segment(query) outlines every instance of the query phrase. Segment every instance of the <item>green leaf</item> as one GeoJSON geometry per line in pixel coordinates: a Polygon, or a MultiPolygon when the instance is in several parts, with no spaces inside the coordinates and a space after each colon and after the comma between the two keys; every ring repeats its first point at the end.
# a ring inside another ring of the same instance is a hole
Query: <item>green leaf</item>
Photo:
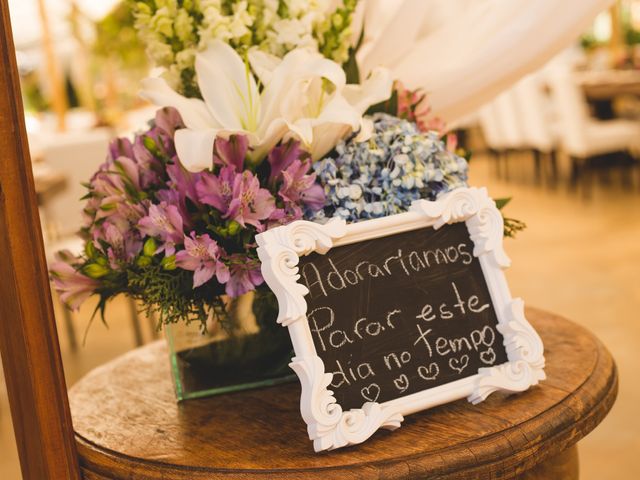
{"type": "Polygon", "coordinates": [[[502,197],[504,198],[499,198],[494,200],[497,208],[500,210],[506,206],[512,199],[512,197],[502,197]]]}
{"type": "Polygon", "coordinates": [[[387,100],[374,105],[370,107],[366,112],[367,115],[371,115],[375,113],[385,113],[391,115],[397,115],[398,105],[398,94],[397,90],[393,90],[391,97],[387,100]]]}
{"type": "Polygon", "coordinates": [[[347,60],[343,65],[343,69],[346,74],[347,84],[360,84],[360,74],[358,65],[356,55],[363,41],[364,35],[364,27],[357,42],[356,47],[351,47],[349,50],[349,55],[347,60]]]}

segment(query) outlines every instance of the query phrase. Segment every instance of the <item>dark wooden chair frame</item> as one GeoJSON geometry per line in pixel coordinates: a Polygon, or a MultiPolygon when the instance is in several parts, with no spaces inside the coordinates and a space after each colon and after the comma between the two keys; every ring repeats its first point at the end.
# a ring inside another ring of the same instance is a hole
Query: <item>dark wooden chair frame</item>
{"type": "Polygon", "coordinates": [[[7,0],[0,0],[0,55],[1,59],[0,78],[0,347],[23,477],[27,480],[80,480],[80,473],[49,284],[27,138],[7,0]]]}

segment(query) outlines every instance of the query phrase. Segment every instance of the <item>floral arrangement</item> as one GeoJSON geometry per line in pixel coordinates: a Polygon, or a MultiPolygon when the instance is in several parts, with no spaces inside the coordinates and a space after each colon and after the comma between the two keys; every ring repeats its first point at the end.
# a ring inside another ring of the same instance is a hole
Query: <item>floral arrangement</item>
{"type": "Polygon", "coordinates": [[[111,297],[123,292],[139,300],[164,323],[199,320],[205,327],[208,314],[222,304],[222,295],[237,297],[263,286],[254,235],[270,228],[300,219],[322,222],[334,215],[353,222],[405,211],[416,198],[436,198],[438,194],[466,185],[467,161],[455,152],[454,137],[442,138],[444,125],[431,115],[424,95],[393,82],[387,69],[375,69],[360,83],[347,83],[346,64],[353,63],[354,48],[349,49],[350,25],[356,1],[304,0],[148,0],[135,2],[136,24],[152,58],[165,69],[163,76],[144,80],[142,96],[161,107],[149,129],[133,137],[113,140],[105,162],[87,185],[84,228],[85,250],[79,257],[61,251],[59,261],[51,267],[51,276],[64,302],[75,309],[91,295],[98,295],[100,312],[111,297]]]}

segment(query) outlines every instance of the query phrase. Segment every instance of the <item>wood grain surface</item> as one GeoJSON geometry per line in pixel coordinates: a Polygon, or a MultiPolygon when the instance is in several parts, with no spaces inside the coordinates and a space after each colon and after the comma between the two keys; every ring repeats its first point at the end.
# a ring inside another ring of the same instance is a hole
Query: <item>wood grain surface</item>
{"type": "Polygon", "coordinates": [[[461,479],[515,478],[549,458],[558,456],[592,430],[605,416],[613,404],[617,391],[617,376],[614,362],[605,347],[582,327],[552,314],[529,308],[528,318],[543,338],[546,349],[548,380],[520,395],[494,394],[485,402],[475,406],[463,400],[407,417],[401,428],[394,432],[379,431],[363,445],[319,454],[314,453],[299,412],[299,384],[293,384],[190,401],[176,404],[170,378],[168,357],[164,345],[158,342],[134,351],[92,372],[70,390],[70,400],[82,470],[86,479],[245,479],[249,478],[292,479],[394,479],[398,478],[461,479]]]}
{"type": "Polygon", "coordinates": [[[0,0],[0,114],[0,348],[23,478],[27,480],[72,480],[80,478],[56,328],[55,324],[32,171],[28,146],[7,0],[0,0]]]}

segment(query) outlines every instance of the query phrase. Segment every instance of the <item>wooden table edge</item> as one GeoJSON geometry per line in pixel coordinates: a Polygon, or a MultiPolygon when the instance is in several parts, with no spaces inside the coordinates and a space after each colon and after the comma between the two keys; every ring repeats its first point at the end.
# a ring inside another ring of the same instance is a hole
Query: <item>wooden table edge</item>
{"type": "MultiPolygon", "coordinates": [[[[302,473],[307,478],[325,478],[329,472],[332,478],[351,478],[358,469],[371,472],[373,478],[378,478],[377,473],[383,473],[385,478],[420,478],[427,473],[432,480],[442,478],[453,479],[476,478],[486,466],[502,464],[500,470],[506,473],[504,479],[512,478],[571,447],[595,428],[606,416],[614,404],[618,389],[617,367],[611,355],[599,339],[585,328],[561,316],[549,314],[582,330],[591,338],[598,349],[597,359],[590,376],[562,402],[555,405],[527,421],[541,423],[556,417],[559,412],[570,408],[577,401],[584,403],[584,397],[577,400],[580,393],[595,384],[605,384],[582,410],[588,412],[573,422],[569,415],[545,435],[514,452],[506,449],[475,453],[473,449],[483,444],[483,440],[492,437],[505,437],[505,442],[510,443],[507,434],[520,432],[523,424],[515,425],[496,434],[427,453],[410,455],[391,460],[324,467],[273,469],[235,469],[183,466],[128,456],[99,446],[76,433],[75,437],[83,473],[87,480],[122,479],[156,480],[161,479],[188,479],[196,480],[216,478],[243,479],[256,477],[281,480],[299,478],[302,473]],[[474,463],[467,465],[459,461],[461,451],[466,451],[474,457],[474,463]],[[151,474],[141,473],[140,465],[150,467],[151,474]],[[131,472],[139,472],[141,476],[131,477],[131,472]],[[437,468],[438,464],[443,465],[444,470],[437,468]],[[435,457],[440,457],[440,461],[434,462],[435,457]],[[456,459],[460,465],[455,467],[456,459]]],[[[319,455],[332,455],[328,452],[319,455]]]]}

